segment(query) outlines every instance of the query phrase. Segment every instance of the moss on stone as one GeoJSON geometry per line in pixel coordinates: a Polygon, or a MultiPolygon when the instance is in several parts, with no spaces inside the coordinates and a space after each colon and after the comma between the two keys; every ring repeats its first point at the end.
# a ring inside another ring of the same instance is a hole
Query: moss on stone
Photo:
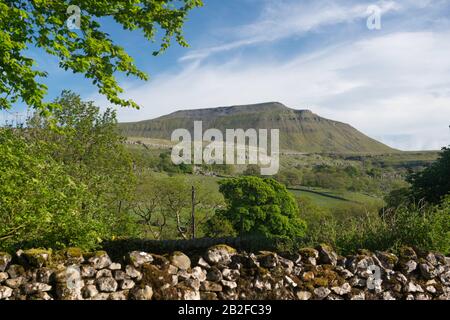
{"type": "Polygon", "coordinates": [[[209,250],[215,250],[213,249],[220,250],[224,250],[231,254],[233,254],[237,252],[237,250],[225,244],[217,244],[219,245],[215,245],[209,248],[209,250]]]}
{"type": "Polygon", "coordinates": [[[83,257],[83,253],[82,249],[75,247],[71,247],[66,249],[66,255],[69,257],[77,258],[81,258],[83,257]]]}
{"type": "Polygon", "coordinates": [[[300,255],[305,257],[312,258],[316,258],[318,253],[316,252],[318,251],[313,248],[303,248],[299,250],[300,255]]]}

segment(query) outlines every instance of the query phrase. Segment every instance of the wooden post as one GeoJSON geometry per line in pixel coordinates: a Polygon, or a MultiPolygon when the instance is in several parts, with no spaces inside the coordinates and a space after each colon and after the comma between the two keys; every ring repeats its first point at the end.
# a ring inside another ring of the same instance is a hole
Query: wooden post
{"type": "Polygon", "coordinates": [[[195,222],[195,187],[193,186],[192,185],[191,203],[192,204],[191,217],[192,239],[195,239],[195,233],[196,229],[195,222]]]}

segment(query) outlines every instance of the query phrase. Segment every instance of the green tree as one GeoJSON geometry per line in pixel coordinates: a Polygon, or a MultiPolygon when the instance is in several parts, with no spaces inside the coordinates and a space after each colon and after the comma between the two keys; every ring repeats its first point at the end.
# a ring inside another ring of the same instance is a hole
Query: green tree
{"type": "Polygon", "coordinates": [[[230,222],[234,229],[242,234],[259,235],[267,237],[277,236],[282,237],[287,237],[292,239],[301,237],[305,234],[306,226],[305,222],[300,219],[297,205],[294,198],[283,185],[272,179],[266,178],[264,179],[250,176],[228,179],[220,182],[219,190],[224,196],[226,205],[226,209],[219,209],[216,214],[221,218],[230,222]]]}
{"type": "Polygon", "coordinates": [[[78,183],[65,171],[65,167],[53,159],[47,151],[47,146],[45,142],[39,142],[31,143],[21,136],[19,131],[12,129],[0,129],[0,248],[7,249],[13,249],[20,246],[25,247],[41,246],[54,248],[70,246],[79,246],[85,248],[94,248],[106,233],[104,226],[92,211],[86,210],[84,204],[95,204],[95,199],[85,184],[78,183]]]}
{"type": "Polygon", "coordinates": [[[421,172],[411,174],[408,178],[408,182],[411,183],[411,194],[415,201],[424,200],[430,203],[436,204],[440,202],[442,198],[450,193],[450,148],[443,148],[438,160],[421,172]]]}
{"type": "Polygon", "coordinates": [[[130,197],[135,178],[133,174],[131,158],[123,143],[124,139],[118,132],[115,112],[109,109],[102,113],[92,102],[85,102],[77,95],[69,91],[64,91],[56,101],[61,107],[48,117],[43,117],[36,114],[29,122],[24,135],[33,143],[40,141],[46,141],[47,151],[56,162],[64,166],[65,170],[71,177],[75,183],[85,185],[92,195],[94,201],[83,204],[84,208],[97,216],[108,225],[112,233],[122,233],[126,230],[121,230],[129,218],[125,205],[130,197]],[[55,122],[57,126],[57,130],[51,130],[51,126],[55,122]]]}
{"type": "Polygon", "coordinates": [[[123,90],[118,84],[115,76],[117,72],[147,80],[148,76],[136,66],[131,56],[120,46],[114,43],[109,34],[101,30],[100,20],[108,17],[128,31],[139,30],[148,41],[155,41],[157,30],[163,31],[160,48],[153,55],[164,52],[169,46],[173,37],[182,46],[188,46],[182,34],[182,28],[190,10],[202,5],[202,0],[74,0],[69,3],[78,7],[69,8],[67,1],[55,0],[0,0],[0,108],[8,109],[20,98],[27,104],[41,111],[50,111],[56,104],[47,104],[43,100],[48,88],[37,79],[48,76],[46,72],[34,68],[35,62],[25,51],[31,47],[40,48],[48,54],[58,57],[61,68],[82,74],[93,82],[98,88],[99,92],[107,97],[109,101],[117,105],[137,107],[137,103],[118,97],[123,90]],[[79,31],[70,29],[67,22],[69,18],[77,20],[79,16],[79,31]],[[80,13],[74,17],[70,15],[80,13]]]}

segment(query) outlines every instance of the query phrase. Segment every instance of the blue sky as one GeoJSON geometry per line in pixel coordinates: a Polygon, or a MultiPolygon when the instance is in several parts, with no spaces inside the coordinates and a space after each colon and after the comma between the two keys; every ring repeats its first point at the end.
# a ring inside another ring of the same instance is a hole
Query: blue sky
{"type": "MultiPolygon", "coordinates": [[[[135,58],[139,67],[151,76],[149,83],[119,76],[121,85],[127,90],[124,97],[132,98],[142,106],[141,110],[118,109],[119,121],[133,121],[153,118],[181,109],[200,108],[271,101],[278,101],[297,109],[310,109],[321,116],[349,123],[361,131],[394,147],[406,150],[437,149],[450,143],[450,0],[353,1],[253,0],[205,0],[205,6],[192,12],[185,28],[185,35],[191,46],[187,49],[174,45],[162,56],[152,57],[155,45],[144,41],[141,34],[124,31],[112,22],[103,21],[103,28],[135,58]],[[368,8],[374,5],[381,10],[381,30],[368,30],[367,20],[371,13],[368,8]]],[[[34,50],[30,53],[37,60],[39,69],[49,71],[49,77],[43,81],[50,87],[48,100],[54,99],[63,89],[70,89],[104,107],[110,105],[96,91],[89,81],[77,75],[59,70],[57,60],[34,50]]]]}

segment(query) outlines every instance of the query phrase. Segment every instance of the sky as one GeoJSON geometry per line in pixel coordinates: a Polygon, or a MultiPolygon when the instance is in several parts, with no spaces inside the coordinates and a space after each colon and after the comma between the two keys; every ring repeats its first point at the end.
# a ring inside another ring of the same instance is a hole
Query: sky
{"type": "MultiPolygon", "coordinates": [[[[185,36],[191,47],[183,48],[175,44],[161,57],[151,56],[156,46],[145,41],[139,32],[130,33],[109,21],[104,21],[102,27],[134,57],[139,68],[150,75],[150,80],[145,82],[119,75],[120,84],[126,89],[123,97],[133,99],[142,107],[138,110],[118,108],[118,121],[136,121],[150,119],[179,110],[277,101],[295,109],[309,109],[323,117],[348,123],[364,133],[393,147],[403,150],[436,150],[450,143],[450,0],[347,1],[311,0],[204,0],[204,7],[192,11],[185,26],[185,36]],[[374,19],[379,12],[380,28],[373,28],[374,19]]],[[[48,71],[49,75],[43,82],[50,87],[47,100],[53,100],[64,89],[70,89],[80,94],[85,99],[94,101],[103,108],[111,106],[89,81],[80,76],[59,69],[57,60],[37,50],[30,50],[30,55],[37,61],[39,69],[48,71]]],[[[19,106],[16,111],[23,112],[23,107],[19,106]]],[[[10,116],[2,112],[3,118],[10,116]]]]}

